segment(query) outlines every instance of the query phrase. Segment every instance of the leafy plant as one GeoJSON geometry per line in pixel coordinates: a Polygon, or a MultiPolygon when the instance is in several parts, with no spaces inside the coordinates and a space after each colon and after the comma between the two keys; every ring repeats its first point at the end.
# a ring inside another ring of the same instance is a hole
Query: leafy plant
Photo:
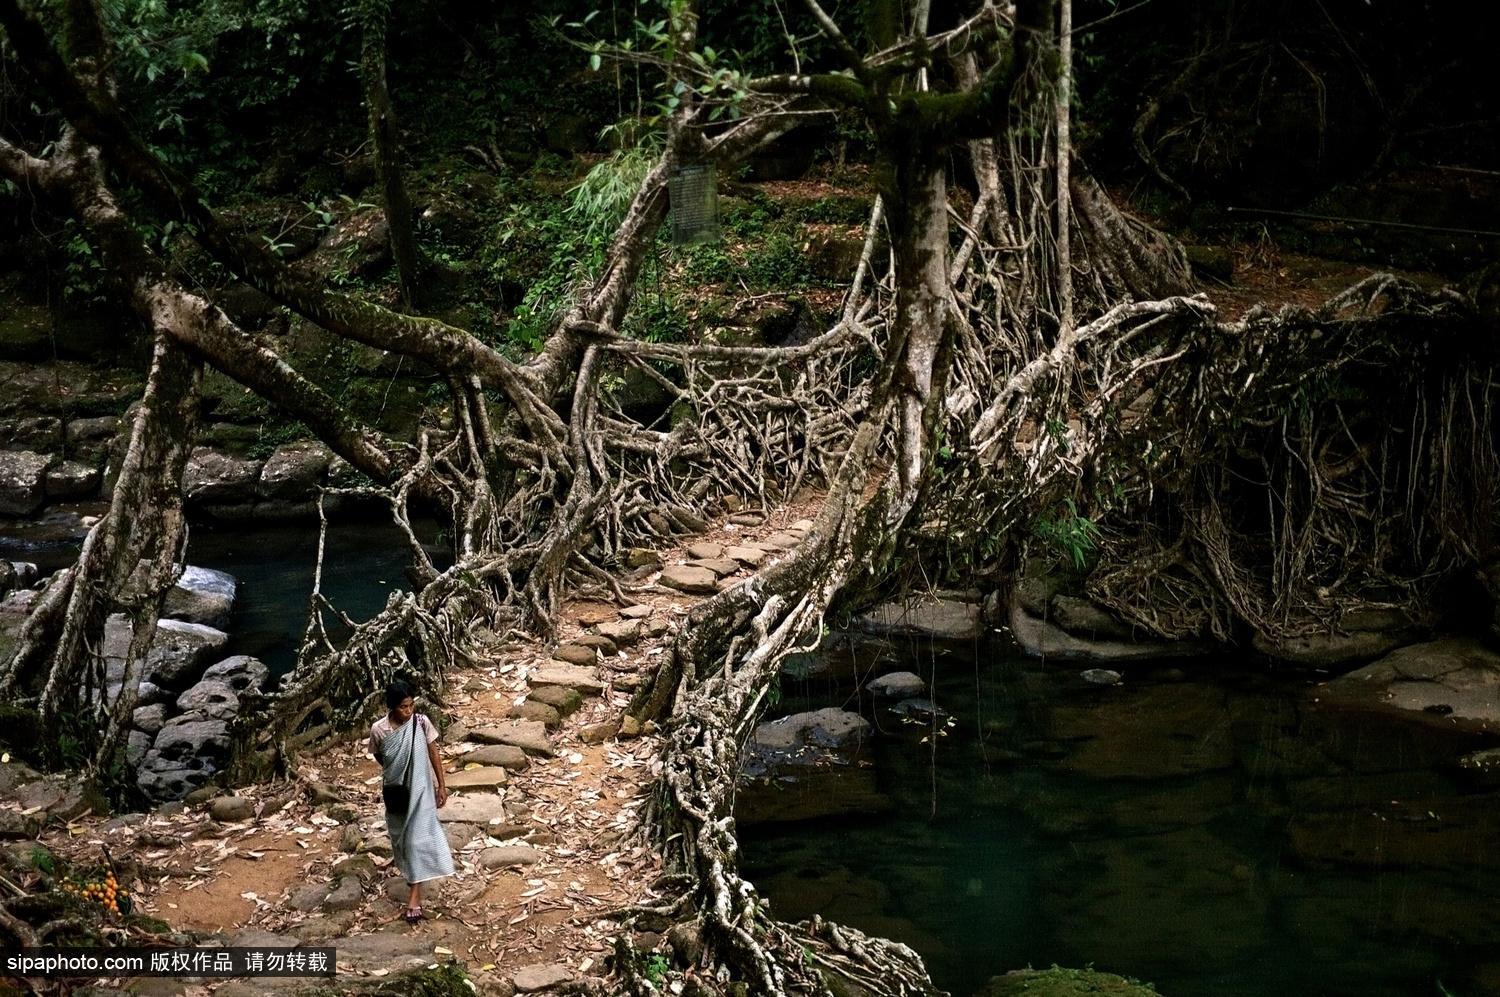
{"type": "Polygon", "coordinates": [[[663,983],[670,965],[665,955],[655,951],[649,955],[646,961],[644,970],[647,980],[654,985],[658,986],[663,983]]]}
{"type": "Polygon", "coordinates": [[[1052,548],[1078,571],[1083,571],[1097,549],[1100,532],[1095,524],[1087,517],[1080,515],[1073,499],[1069,498],[1064,500],[1065,512],[1055,517],[1041,517],[1033,525],[1033,534],[1052,548]]]}

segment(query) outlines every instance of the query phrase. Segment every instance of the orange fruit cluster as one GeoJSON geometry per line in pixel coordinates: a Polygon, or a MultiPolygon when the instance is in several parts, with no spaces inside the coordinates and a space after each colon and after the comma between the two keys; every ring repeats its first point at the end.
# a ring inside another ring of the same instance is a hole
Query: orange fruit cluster
{"type": "Polygon", "coordinates": [[[102,880],[94,880],[79,884],[70,880],[63,883],[62,887],[65,892],[80,897],[89,902],[97,903],[107,911],[116,915],[120,914],[120,901],[126,896],[119,887],[114,873],[110,872],[102,880]]]}

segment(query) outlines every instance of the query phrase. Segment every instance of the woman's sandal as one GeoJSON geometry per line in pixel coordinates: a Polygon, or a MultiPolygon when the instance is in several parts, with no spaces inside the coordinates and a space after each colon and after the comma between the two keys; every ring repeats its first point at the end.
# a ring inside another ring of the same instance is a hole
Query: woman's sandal
{"type": "Polygon", "coordinates": [[[416,906],[407,908],[404,914],[404,920],[409,924],[415,925],[425,918],[421,906],[416,906]]]}

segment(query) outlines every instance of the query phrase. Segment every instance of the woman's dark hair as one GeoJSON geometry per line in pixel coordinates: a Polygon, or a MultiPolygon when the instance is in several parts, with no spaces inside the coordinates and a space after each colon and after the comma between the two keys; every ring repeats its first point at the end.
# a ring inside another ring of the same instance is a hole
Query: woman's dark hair
{"type": "Polygon", "coordinates": [[[406,699],[414,696],[414,691],[406,682],[399,680],[393,680],[387,688],[385,694],[388,708],[393,711],[406,699]]]}

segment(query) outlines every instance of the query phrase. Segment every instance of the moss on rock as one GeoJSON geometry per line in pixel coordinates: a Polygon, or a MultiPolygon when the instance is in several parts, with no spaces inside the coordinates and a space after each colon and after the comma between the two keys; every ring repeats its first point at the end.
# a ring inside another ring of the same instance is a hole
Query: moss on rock
{"type": "Polygon", "coordinates": [[[992,979],[976,997],[1080,997],[1088,995],[1113,995],[1117,997],[1154,997],[1159,993],[1152,985],[1112,974],[1086,969],[1070,969],[1055,966],[1047,970],[1017,970],[992,979]]]}

